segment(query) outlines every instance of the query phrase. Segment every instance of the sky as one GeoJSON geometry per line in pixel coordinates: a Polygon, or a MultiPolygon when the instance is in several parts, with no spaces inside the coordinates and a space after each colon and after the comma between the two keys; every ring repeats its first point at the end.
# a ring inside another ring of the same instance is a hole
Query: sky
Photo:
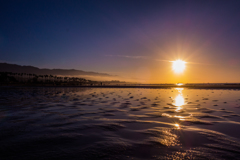
{"type": "Polygon", "coordinates": [[[0,7],[0,62],[4,62],[22,65],[30,65],[42,68],[49,68],[74,69],[104,73],[115,75],[121,80],[145,83],[236,83],[240,83],[240,1],[228,0],[209,1],[199,0],[190,1],[136,0],[57,0],[2,0],[0,7]],[[187,62],[184,72],[177,74],[172,70],[172,61],[179,59],[187,62]]]}

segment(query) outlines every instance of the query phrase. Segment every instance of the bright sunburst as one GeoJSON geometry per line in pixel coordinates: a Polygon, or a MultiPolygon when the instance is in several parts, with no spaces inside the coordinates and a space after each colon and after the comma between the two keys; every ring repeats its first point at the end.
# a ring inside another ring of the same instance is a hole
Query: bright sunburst
{"type": "Polygon", "coordinates": [[[173,72],[179,73],[183,72],[185,68],[185,63],[187,63],[181,60],[177,60],[175,61],[171,61],[173,62],[172,69],[175,71],[173,72]]]}

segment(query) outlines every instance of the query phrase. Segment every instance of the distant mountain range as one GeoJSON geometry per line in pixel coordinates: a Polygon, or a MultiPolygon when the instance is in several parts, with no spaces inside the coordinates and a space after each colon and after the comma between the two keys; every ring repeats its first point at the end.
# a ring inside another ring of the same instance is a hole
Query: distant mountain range
{"type": "Polygon", "coordinates": [[[41,69],[36,67],[30,66],[24,66],[13,64],[4,63],[0,63],[0,72],[5,72],[22,73],[34,74],[41,75],[54,75],[71,76],[90,76],[107,77],[113,77],[113,75],[110,75],[105,73],[91,72],[79,70],[71,69],[41,69]]]}

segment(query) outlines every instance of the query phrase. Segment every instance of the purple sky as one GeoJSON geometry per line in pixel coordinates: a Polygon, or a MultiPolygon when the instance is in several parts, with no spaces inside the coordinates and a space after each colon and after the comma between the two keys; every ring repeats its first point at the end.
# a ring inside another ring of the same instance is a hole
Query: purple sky
{"type": "Polygon", "coordinates": [[[84,1],[62,0],[10,0],[1,2],[0,9],[0,61],[24,65],[30,65],[42,68],[52,68],[75,69],[90,71],[101,72],[117,75],[127,80],[156,83],[171,82],[240,82],[240,76],[240,1],[199,1],[150,1],[132,0],[120,1],[112,0],[94,1],[88,0],[84,1]],[[186,71],[180,75],[174,75],[171,69],[171,62],[177,59],[181,59],[191,63],[187,63],[186,71]]]}

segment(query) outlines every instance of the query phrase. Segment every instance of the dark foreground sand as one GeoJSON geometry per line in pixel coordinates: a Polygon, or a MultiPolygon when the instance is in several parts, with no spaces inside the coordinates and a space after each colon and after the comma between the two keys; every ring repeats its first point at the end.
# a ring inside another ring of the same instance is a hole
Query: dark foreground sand
{"type": "Polygon", "coordinates": [[[165,89],[121,88],[56,87],[0,87],[0,159],[8,159],[87,159],[176,159],[239,159],[240,153],[240,90],[219,89],[190,89],[181,87],[165,89]]]}

